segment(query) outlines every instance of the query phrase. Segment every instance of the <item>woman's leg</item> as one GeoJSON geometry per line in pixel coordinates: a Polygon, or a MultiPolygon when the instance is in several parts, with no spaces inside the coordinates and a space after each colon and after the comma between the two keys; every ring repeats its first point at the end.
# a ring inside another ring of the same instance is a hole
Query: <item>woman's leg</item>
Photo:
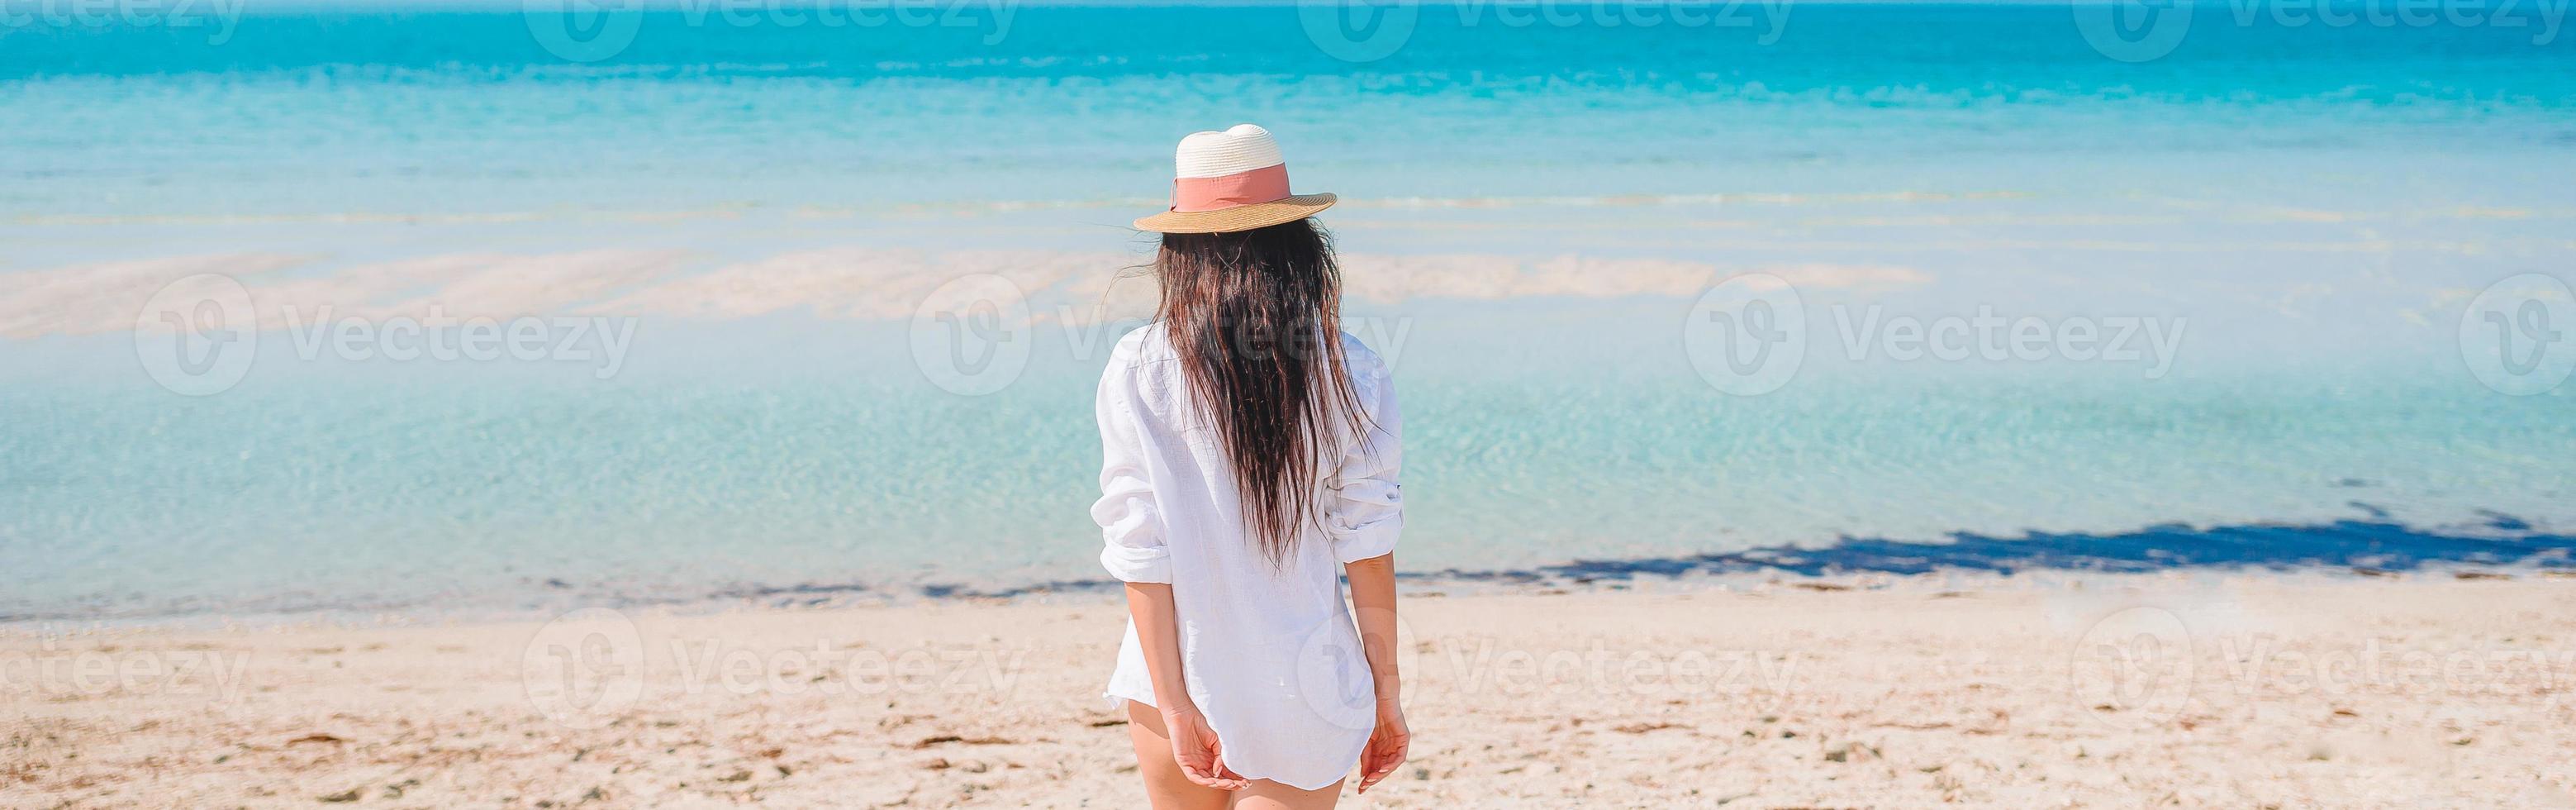
{"type": "Polygon", "coordinates": [[[1253,780],[1244,789],[1234,792],[1232,807],[1236,810],[1332,810],[1342,789],[1342,783],[1315,790],[1303,790],[1268,780],[1253,780]]]}
{"type": "Polygon", "coordinates": [[[1174,757],[1170,740],[1160,713],[1156,708],[1131,700],[1126,702],[1131,740],[1137,757],[1138,767],[1154,810],[1222,810],[1227,807],[1229,792],[1192,783],[1183,773],[1174,757]]]}

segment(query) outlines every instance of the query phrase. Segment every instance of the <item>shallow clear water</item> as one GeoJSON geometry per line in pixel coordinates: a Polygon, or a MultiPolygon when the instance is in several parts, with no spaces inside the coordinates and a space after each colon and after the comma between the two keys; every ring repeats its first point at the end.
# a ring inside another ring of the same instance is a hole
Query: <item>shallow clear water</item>
{"type": "MultiPolygon", "coordinates": [[[[1144,255],[1125,221],[1158,206],[1176,136],[1251,119],[1280,132],[1300,187],[1336,191],[1359,332],[1395,360],[1409,427],[1407,568],[1518,572],[1581,560],[1670,560],[1772,546],[2134,532],[2150,526],[2362,525],[2361,546],[2539,537],[2546,552],[2576,519],[2576,393],[2507,396],[2477,380],[2458,327],[2477,292],[2510,275],[2576,268],[2576,46],[2527,28],[2238,26],[2212,7],[2169,57],[2132,65],[2091,50],[2063,7],[1797,5],[1781,29],[1513,27],[1427,6],[1405,47],[1380,62],[1345,63],[1316,48],[1291,8],[1022,7],[995,43],[990,28],[728,26],[646,14],[630,47],[591,65],[548,54],[516,11],[254,12],[215,45],[206,29],[13,27],[0,50],[0,114],[15,130],[0,169],[0,617],[70,618],[317,609],[508,609],[569,599],[680,601],[802,588],[903,594],[1092,579],[1090,381],[1119,325],[1080,325],[1109,277],[1144,255]],[[300,356],[297,330],[269,324],[247,377],[213,397],[180,397],[148,376],[129,323],[163,282],[191,271],[233,274],[262,302],[329,303],[383,321],[424,300],[497,317],[568,312],[634,319],[633,350],[606,380],[589,361],[389,361],[300,356]],[[908,318],[932,286],[962,274],[1037,267],[1032,359],[1010,384],[982,397],[942,391],[915,362],[908,318]],[[1874,305],[1885,318],[2150,319],[2177,333],[2169,355],[2129,360],[1903,359],[1853,333],[1874,305]],[[1787,387],[1729,397],[1700,378],[1686,331],[1701,286],[1744,270],[1780,273],[1802,292],[1809,355],[1787,387]]],[[[2154,544],[2242,544],[2242,535],[2164,533],[2154,544]]]]}

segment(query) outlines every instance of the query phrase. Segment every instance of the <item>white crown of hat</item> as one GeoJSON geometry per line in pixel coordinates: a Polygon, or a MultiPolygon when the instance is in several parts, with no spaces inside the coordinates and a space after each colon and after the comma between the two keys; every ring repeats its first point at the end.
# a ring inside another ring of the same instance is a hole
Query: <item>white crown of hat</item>
{"type": "Polygon", "coordinates": [[[1203,131],[1191,134],[1180,141],[1176,153],[1176,178],[1205,178],[1222,177],[1284,164],[1281,151],[1270,133],[1262,127],[1248,123],[1240,124],[1223,131],[1203,131]]]}

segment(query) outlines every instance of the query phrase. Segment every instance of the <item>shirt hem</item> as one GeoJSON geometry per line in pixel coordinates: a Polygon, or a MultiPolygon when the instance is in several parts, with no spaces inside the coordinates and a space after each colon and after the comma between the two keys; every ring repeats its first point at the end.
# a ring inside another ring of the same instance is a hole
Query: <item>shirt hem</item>
{"type": "MultiPolygon", "coordinates": [[[[1310,791],[1346,784],[1349,779],[1349,767],[1343,773],[1329,779],[1308,784],[1275,776],[1258,775],[1238,767],[1235,772],[1249,779],[1261,779],[1275,782],[1302,790],[1310,791]]],[[[1158,708],[1150,694],[1123,694],[1114,687],[1103,691],[1101,697],[1111,710],[1122,710],[1121,702],[1132,701],[1150,708],[1158,708]]],[[[1354,750],[1350,758],[1355,766],[1360,751],[1354,750]]],[[[1366,738],[1362,738],[1359,748],[1364,750],[1366,738]]]]}
{"type": "Polygon", "coordinates": [[[1123,708],[1120,704],[1125,701],[1132,701],[1150,708],[1158,708],[1151,695],[1124,694],[1113,688],[1104,691],[1101,696],[1110,710],[1117,710],[1123,708]]]}

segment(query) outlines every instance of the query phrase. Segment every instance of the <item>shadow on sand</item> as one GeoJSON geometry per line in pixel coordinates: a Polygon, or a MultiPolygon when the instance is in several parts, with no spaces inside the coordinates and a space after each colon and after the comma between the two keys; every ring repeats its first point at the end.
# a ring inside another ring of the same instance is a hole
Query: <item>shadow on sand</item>
{"type": "Polygon", "coordinates": [[[2013,539],[1962,533],[1945,543],[1848,538],[1832,546],[1812,549],[1772,547],[1730,553],[1622,560],[1584,560],[1526,570],[1446,572],[1424,576],[1466,580],[1628,580],[1639,576],[1776,571],[1812,576],[1868,572],[1903,574],[1960,571],[2005,574],[2044,570],[2129,573],[2188,568],[2229,569],[2340,569],[2364,574],[2404,572],[2433,568],[2530,564],[2536,567],[2576,569],[2576,536],[2531,532],[2528,522],[2492,513],[2484,531],[2455,533],[2409,527],[2387,522],[2352,520],[2310,525],[2244,525],[2198,528],[2171,523],[2120,534],[2036,533],[2013,539]]]}
{"type": "MultiPolygon", "coordinates": [[[[2386,512],[2356,501],[2372,518],[2307,525],[2255,524],[2198,528],[2171,523],[2120,534],[2039,533],[2009,538],[1961,533],[1948,542],[1911,542],[1851,537],[1823,548],[1766,547],[1737,552],[1574,562],[1518,569],[1412,571],[1398,574],[1406,581],[1516,583],[1626,581],[1640,578],[1770,571],[1810,576],[1858,573],[1918,574],[1952,571],[2004,574],[2050,570],[2124,573],[2193,568],[2211,569],[2326,570],[2372,575],[2467,566],[2528,565],[2542,569],[2576,570],[2576,536],[2535,532],[2526,520],[2488,512],[2483,526],[2451,530],[2426,530],[2385,521],[2386,512]]],[[[1006,598],[1043,593],[1117,588],[1115,580],[1063,580],[993,591],[943,584],[923,587],[922,594],[934,598],[1006,598]]]]}

